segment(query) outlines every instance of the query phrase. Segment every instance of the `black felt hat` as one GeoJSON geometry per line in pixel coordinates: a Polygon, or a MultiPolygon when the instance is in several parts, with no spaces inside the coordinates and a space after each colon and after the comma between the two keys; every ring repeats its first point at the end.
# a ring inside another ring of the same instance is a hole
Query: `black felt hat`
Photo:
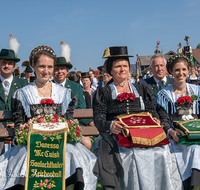
{"type": "Polygon", "coordinates": [[[109,47],[104,50],[104,53],[102,58],[118,57],[134,57],[129,55],[128,54],[127,46],[112,46],[114,47],[109,47]]]}
{"type": "Polygon", "coordinates": [[[82,72],[81,75],[82,78],[90,78],[89,72],[82,72]]]}

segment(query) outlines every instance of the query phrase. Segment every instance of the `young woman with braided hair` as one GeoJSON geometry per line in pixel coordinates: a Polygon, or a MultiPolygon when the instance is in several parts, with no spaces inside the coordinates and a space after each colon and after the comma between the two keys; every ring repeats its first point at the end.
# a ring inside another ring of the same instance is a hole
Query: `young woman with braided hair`
{"type": "Polygon", "coordinates": [[[181,130],[177,130],[177,126],[172,123],[175,121],[186,121],[193,120],[197,125],[194,125],[192,130],[196,132],[198,127],[198,121],[195,120],[199,118],[199,106],[200,90],[199,86],[187,83],[186,84],[186,80],[188,76],[190,65],[190,61],[187,57],[180,55],[171,58],[167,64],[168,72],[172,74],[174,78],[174,83],[171,85],[163,89],[157,94],[156,101],[157,106],[156,107],[158,113],[161,121],[161,125],[163,125],[163,128],[168,136],[171,143],[170,145],[172,152],[176,157],[177,166],[178,166],[182,181],[183,181],[184,189],[199,189],[200,185],[200,156],[200,141],[193,138],[188,138],[181,130]]]}
{"type": "MultiPolygon", "coordinates": [[[[44,115],[51,115],[53,114],[62,116],[67,119],[73,119],[74,106],[76,102],[76,98],[72,95],[70,90],[52,82],[48,79],[52,76],[55,62],[56,64],[56,56],[52,48],[47,46],[40,46],[31,51],[30,57],[30,62],[34,70],[36,76],[36,80],[25,87],[16,91],[13,95],[12,100],[12,106],[13,118],[15,125],[16,130],[20,124],[27,122],[29,118],[36,117],[44,115]],[[45,104],[40,104],[41,100],[46,98],[54,100],[54,104],[48,109],[41,107],[45,104]]],[[[92,170],[96,159],[95,155],[80,143],[71,144],[67,142],[66,149],[66,157],[67,159],[66,163],[69,167],[65,166],[66,187],[71,188],[72,184],[75,189],[88,189],[88,190],[96,188],[97,178],[93,174],[92,170]]],[[[0,157],[0,166],[3,172],[6,171],[15,169],[15,173],[25,175],[26,171],[26,159],[27,153],[26,146],[20,146],[14,145],[8,152],[0,157]]],[[[18,175],[15,179],[7,177],[5,178],[0,178],[0,189],[7,189],[21,182],[18,175]]],[[[17,186],[16,189],[20,189],[17,186]]]]}

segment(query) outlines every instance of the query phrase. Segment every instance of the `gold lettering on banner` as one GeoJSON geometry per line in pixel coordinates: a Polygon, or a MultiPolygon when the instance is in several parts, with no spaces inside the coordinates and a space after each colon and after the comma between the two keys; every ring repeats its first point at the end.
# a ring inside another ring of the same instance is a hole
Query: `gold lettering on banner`
{"type": "Polygon", "coordinates": [[[59,144],[55,144],[51,143],[52,144],[44,143],[40,142],[42,141],[36,141],[36,148],[48,148],[55,149],[59,149],[59,144]]]}
{"type": "Polygon", "coordinates": [[[40,150],[34,150],[35,156],[41,157],[45,157],[43,156],[53,158],[58,158],[60,156],[58,151],[56,152],[53,151],[53,152],[48,151],[48,150],[44,152],[43,152],[40,150]]]}
{"type": "Polygon", "coordinates": [[[49,162],[47,161],[46,163],[41,161],[39,162],[35,162],[35,160],[31,160],[30,162],[30,166],[35,167],[50,168],[62,168],[63,167],[63,163],[58,163],[60,162],[55,163],[51,161],[49,162]]]}
{"type": "Polygon", "coordinates": [[[61,177],[61,171],[57,172],[54,171],[50,172],[46,172],[46,170],[42,171],[43,170],[37,171],[37,169],[32,169],[31,172],[32,172],[31,177],[61,177]]]}

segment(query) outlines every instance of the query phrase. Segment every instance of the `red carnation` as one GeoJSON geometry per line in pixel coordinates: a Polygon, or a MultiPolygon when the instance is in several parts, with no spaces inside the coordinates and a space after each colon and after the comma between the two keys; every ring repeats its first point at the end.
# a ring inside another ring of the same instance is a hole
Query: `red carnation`
{"type": "Polygon", "coordinates": [[[42,99],[41,102],[41,104],[52,104],[53,105],[54,104],[54,100],[50,99],[42,99]]]}
{"type": "Polygon", "coordinates": [[[55,123],[60,121],[56,118],[52,118],[54,119],[51,119],[51,123],[55,123]]]}
{"type": "Polygon", "coordinates": [[[46,102],[43,98],[41,101],[41,104],[45,104],[46,102]]]}
{"type": "Polygon", "coordinates": [[[135,94],[131,93],[129,95],[129,99],[131,100],[135,100],[135,94]]]}
{"type": "Polygon", "coordinates": [[[48,104],[52,104],[53,106],[54,102],[52,99],[46,99],[46,103],[48,104]]]}
{"type": "Polygon", "coordinates": [[[47,183],[48,183],[48,179],[45,179],[44,182],[47,183]]]}
{"type": "Polygon", "coordinates": [[[42,182],[39,184],[42,188],[43,187],[43,183],[42,182]]]}
{"type": "Polygon", "coordinates": [[[49,190],[50,188],[51,190],[51,185],[50,184],[47,186],[49,190]]]}
{"type": "Polygon", "coordinates": [[[28,127],[26,124],[24,128],[25,130],[29,128],[28,127]]]}
{"type": "Polygon", "coordinates": [[[42,123],[44,120],[44,116],[41,117],[37,119],[37,123],[42,123]]]}
{"type": "Polygon", "coordinates": [[[131,100],[135,100],[135,94],[131,93],[124,92],[124,93],[119,94],[117,97],[117,99],[121,102],[128,99],[129,98],[131,100]]]}
{"type": "Polygon", "coordinates": [[[80,134],[78,130],[76,133],[76,136],[77,134],[79,138],[80,136],[80,134]]]}
{"type": "Polygon", "coordinates": [[[68,122],[66,123],[71,124],[71,121],[69,120],[66,121],[68,122]]]}
{"type": "Polygon", "coordinates": [[[58,116],[54,114],[53,115],[54,118],[58,118],[58,116]]]}
{"type": "Polygon", "coordinates": [[[180,103],[181,105],[185,102],[189,103],[190,101],[191,103],[191,97],[189,96],[185,96],[181,97],[177,99],[177,103],[180,103]]]}
{"type": "Polygon", "coordinates": [[[189,96],[185,96],[186,103],[187,102],[191,102],[191,97],[189,96]]]}

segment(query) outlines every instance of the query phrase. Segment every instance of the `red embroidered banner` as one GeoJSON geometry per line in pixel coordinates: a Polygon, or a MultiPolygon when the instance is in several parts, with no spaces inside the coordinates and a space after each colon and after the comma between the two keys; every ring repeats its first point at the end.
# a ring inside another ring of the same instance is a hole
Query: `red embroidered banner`
{"type": "Polygon", "coordinates": [[[169,142],[164,131],[160,125],[153,119],[151,114],[147,112],[143,112],[141,113],[122,116],[118,116],[117,119],[122,122],[123,126],[124,125],[124,132],[117,135],[114,135],[117,140],[118,140],[118,144],[121,146],[128,147],[148,147],[161,146],[167,144],[169,144],[169,142]]]}

